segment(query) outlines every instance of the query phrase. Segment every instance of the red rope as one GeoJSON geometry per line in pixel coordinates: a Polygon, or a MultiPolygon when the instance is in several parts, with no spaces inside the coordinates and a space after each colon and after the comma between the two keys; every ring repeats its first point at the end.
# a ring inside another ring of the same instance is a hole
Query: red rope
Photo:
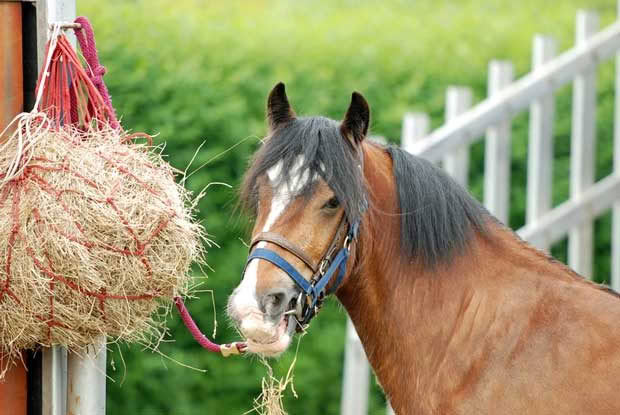
{"type": "Polygon", "coordinates": [[[192,318],[184,304],[182,298],[177,296],[174,300],[176,306],[186,327],[196,341],[205,349],[217,353],[222,353],[226,356],[229,354],[243,354],[248,346],[244,343],[234,343],[223,345],[219,345],[209,340],[201,331],[192,318]],[[229,353],[233,347],[236,348],[237,353],[229,353]]]}
{"type": "Polygon", "coordinates": [[[79,23],[82,29],[75,29],[75,33],[83,55],[89,67],[90,73],[90,79],[97,89],[102,97],[105,103],[109,107],[111,114],[110,119],[110,123],[113,128],[119,128],[119,123],[116,117],[115,111],[112,105],[110,96],[106,86],[103,80],[103,76],[106,72],[106,68],[100,64],[96,47],[93,29],[88,19],[83,16],[75,18],[75,23],[79,23]]]}
{"type": "MultiPolygon", "coordinates": [[[[43,78],[40,73],[37,89],[44,88],[39,107],[46,112],[50,119],[54,120],[57,129],[63,125],[74,124],[86,130],[93,123],[106,120],[115,128],[119,127],[114,111],[109,104],[110,100],[103,97],[83,67],[81,62],[65,35],[61,35],[58,39],[57,47],[53,50],[47,77],[43,78]]],[[[46,55],[50,52],[48,47],[46,55]]],[[[102,91],[107,95],[107,90],[102,91]]]]}

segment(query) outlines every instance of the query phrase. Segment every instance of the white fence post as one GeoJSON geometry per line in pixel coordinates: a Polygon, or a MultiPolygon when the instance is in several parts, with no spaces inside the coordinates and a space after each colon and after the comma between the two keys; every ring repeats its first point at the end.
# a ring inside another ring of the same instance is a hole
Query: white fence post
{"type": "MultiPolygon", "coordinates": [[[[60,346],[51,347],[42,349],[42,378],[41,401],[42,415],[66,415],[67,385],[67,352],[65,348],[60,346]]],[[[39,69],[41,69],[45,52],[45,44],[48,39],[48,27],[50,23],[61,21],[73,21],[76,16],[76,9],[75,0],[41,0],[36,2],[37,18],[37,56],[39,69]]]]}
{"type": "MultiPolygon", "coordinates": [[[[596,65],[591,65],[575,78],[573,86],[572,124],[570,185],[571,198],[578,199],[583,192],[593,184],[595,168],[595,123],[596,101],[596,65]]],[[[593,250],[593,222],[587,222],[570,230],[568,256],[569,266],[586,278],[592,278],[593,250]]],[[[577,14],[576,43],[578,47],[586,42],[588,38],[595,34],[598,28],[598,15],[593,12],[580,10],[577,14]]]]}
{"type": "Polygon", "coordinates": [[[370,368],[365,353],[358,335],[350,319],[347,319],[344,366],[343,387],[341,398],[341,415],[365,415],[368,411],[368,401],[370,378],[370,368]]]}
{"type": "Polygon", "coordinates": [[[64,347],[56,346],[42,349],[42,368],[41,401],[42,415],[66,415],[67,377],[67,352],[64,347]]]}
{"type": "Polygon", "coordinates": [[[80,356],[70,352],[68,356],[67,379],[67,414],[78,415],[105,415],[106,399],[106,340],[105,336],[100,336],[94,344],[88,346],[86,353],[80,356]]]}
{"type": "MultiPolygon", "coordinates": [[[[465,145],[457,148],[451,153],[444,156],[443,161],[443,168],[449,174],[460,184],[466,189],[468,185],[469,163],[469,145],[465,145]]],[[[472,94],[471,89],[467,87],[452,86],[447,89],[446,98],[446,113],[445,118],[447,124],[469,109],[472,104],[472,94]]]]}
{"type": "MultiPolygon", "coordinates": [[[[89,347],[90,351],[83,356],[79,356],[72,353],[68,355],[66,349],[60,346],[43,349],[42,354],[42,415],[64,415],[68,413],[78,415],[105,415],[106,353],[105,349],[106,339],[103,335],[95,344],[89,347]]],[[[74,20],[76,16],[76,0],[40,0],[36,2],[37,12],[37,43],[39,68],[41,66],[48,34],[48,27],[50,23],[59,22],[69,22],[74,20]]],[[[70,40],[75,47],[75,37],[72,32],[66,32],[70,40]]]]}
{"type": "MultiPolygon", "coordinates": [[[[552,177],[553,155],[553,132],[555,105],[553,91],[535,100],[530,107],[528,153],[526,212],[526,223],[533,223],[552,208],[552,177]]],[[[532,71],[536,71],[548,61],[554,58],[556,53],[556,45],[554,39],[548,36],[536,35],[533,42],[532,71]]],[[[543,243],[537,247],[548,251],[550,245],[543,243]]]]}
{"type": "MultiPolygon", "coordinates": [[[[510,166],[511,158],[511,121],[507,119],[494,126],[488,128],[486,133],[485,150],[484,193],[484,204],[490,212],[502,222],[508,226],[509,212],[510,166]]],[[[492,96],[498,93],[512,82],[514,74],[513,66],[511,62],[494,60],[489,63],[488,95],[492,96]]]]}
{"type": "MultiPolygon", "coordinates": [[[[611,286],[615,291],[620,291],[620,200],[612,206],[612,225],[611,242],[612,246],[611,259],[611,286]]],[[[620,53],[616,55],[615,68],[615,102],[614,125],[614,174],[620,175],[620,53]]],[[[620,0],[619,0],[617,10],[617,19],[620,19],[620,0]]]]}
{"type": "Polygon", "coordinates": [[[430,118],[426,113],[416,112],[411,112],[404,115],[402,127],[401,142],[401,148],[410,153],[414,144],[428,134],[430,127],[430,118]]]}

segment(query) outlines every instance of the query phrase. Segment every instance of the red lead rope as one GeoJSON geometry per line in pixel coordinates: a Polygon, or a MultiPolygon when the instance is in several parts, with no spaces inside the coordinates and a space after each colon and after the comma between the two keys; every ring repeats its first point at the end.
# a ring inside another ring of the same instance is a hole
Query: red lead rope
{"type": "Polygon", "coordinates": [[[182,298],[178,296],[174,298],[174,302],[178,310],[185,325],[196,341],[204,348],[212,352],[220,353],[225,357],[235,354],[242,354],[246,351],[247,347],[246,343],[241,343],[235,342],[227,344],[219,345],[209,340],[200,330],[192,318],[184,304],[182,298]]]}

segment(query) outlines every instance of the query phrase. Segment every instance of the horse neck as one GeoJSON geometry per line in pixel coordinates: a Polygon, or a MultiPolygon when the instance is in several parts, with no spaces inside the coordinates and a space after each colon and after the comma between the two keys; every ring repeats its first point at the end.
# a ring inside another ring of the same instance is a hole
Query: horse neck
{"type": "Polygon", "coordinates": [[[560,279],[570,278],[565,270],[545,259],[543,254],[523,244],[513,233],[489,218],[489,235],[474,234],[465,252],[450,261],[431,270],[417,262],[400,256],[400,222],[398,218],[398,204],[389,157],[374,147],[366,149],[365,173],[368,182],[372,184],[371,199],[373,207],[364,225],[356,260],[359,264],[338,292],[338,298],[347,310],[360,337],[370,363],[397,413],[437,412],[437,395],[442,393],[441,388],[457,389],[466,388],[476,370],[475,359],[484,360],[483,353],[491,347],[487,338],[491,324],[497,325],[498,311],[506,300],[503,288],[510,286],[510,291],[520,299],[535,292],[538,283],[537,273],[515,272],[516,269],[545,268],[542,272],[560,279]]]}

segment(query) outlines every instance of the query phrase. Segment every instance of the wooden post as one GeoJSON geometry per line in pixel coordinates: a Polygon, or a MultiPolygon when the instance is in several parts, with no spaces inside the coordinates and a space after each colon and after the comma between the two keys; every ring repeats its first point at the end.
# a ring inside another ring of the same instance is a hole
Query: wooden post
{"type": "MultiPolygon", "coordinates": [[[[23,71],[22,40],[22,21],[21,4],[16,2],[8,2],[0,1],[0,132],[4,129],[17,114],[23,111],[23,71]]],[[[9,367],[4,377],[0,382],[0,415],[26,415],[27,405],[27,382],[26,370],[22,362],[18,362],[14,365],[9,367]]],[[[0,356],[0,371],[7,364],[0,356]]],[[[1,143],[4,137],[0,137],[1,143]]]]}
{"type": "MultiPolygon", "coordinates": [[[[582,193],[594,183],[595,163],[595,138],[596,86],[596,65],[591,65],[574,79],[573,87],[571,154],[570,189],[572,199],[579,199],[582,193]]],[[[586,278],[592,278],[593,250],[593,225],[591,221],[573,228],[569,234],[569,247],[568,254],[569,266],[586,278]]],[[[588,11],[580,10],[577,14],[576,46],[580,46],[587,42],[588,38],[595,34],[598,28],[598,14],[588,11]]]]}
{"type": "MultiPolygon", "coordinates": [[[[552,208],[552,177],[553,155],[553,132],[555,105],[553,93],[551,90],[547,95],[536,99],[530,107],[528,154],[526,223],[533,223],[552,208]]],[[[556,55],[556,47],[554,39],[548,36],[536,35],[533,42],[532,70],[536,71],[556,55]]],[[[537,247],[548,251],[550,245],[543,243],[537,247]]]]}
{"type": "MultiPolygon", "coordinates": [[[[611,286],[615,291],[620,291],[620,200],[613,205],[612,212],[612,225],[611,242],[612,246],[611,259],[611,286]]],[[[614,130],[614,174],[620,176],[620,53],[616,54],[615,69],[615,95],[614,130]]],[[[620,20],[620,0],[617,7],[617,20],[620,20]]]]}
{"type": "Polygon", "coordinates": [[[368,398],[370,378],[370,368],[365,353],[358,335],[350,319],[347,320],[343,384],[343,388],[341,398],[341,415],[363,415],[368,413],[368,398]]]}
{"type": "Polygon", "coordinates": [[[16,2],[10,2],[0,1],[0,99],[0,131],[2,131],[17,114],[23,111],[23,88],[22,23],[21,4],[16,2]]]}
{"type": "MultiPolygon", "coordinates": [[[[468,185],[469,163],[469,145],[465,145],[459,147],[451,153],[448,154],[443,157],[443,168],[460,184],[466,189],[468,185]]],[[[471,107],[472,103],[472,93],[470,88],[464,87],[452,86],[448,88],[446,95],[446,124],[448,124],[471,107]]]]}
{"type": "MultiPolygon", "coordinates": [[[[484,199],[484,203],[488,210],[502,222],[508,226],[509,213],[511,146],[511,124],[509,119],[503,121],[498,124],[487,129],[485,145],[484,199]]],[[[489,63],[488,95],[493,96],[512,83],[514,72],[512,63],[505,61],[498,61],[494,60],[489,63]]]]}

